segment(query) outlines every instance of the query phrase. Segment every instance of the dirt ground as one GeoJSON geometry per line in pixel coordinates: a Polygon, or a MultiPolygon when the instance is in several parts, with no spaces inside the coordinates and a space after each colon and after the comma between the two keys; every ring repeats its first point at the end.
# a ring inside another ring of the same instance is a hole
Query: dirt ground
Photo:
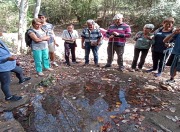
{"type": "MultiPolygon", "coordinates": [[[[116,62],[116,55],[112,67],[107,69],[101,68],[105,65],[107,57],[106,51],[107,43],[101,46],[99,51],[101,67],[94,67],[92,53],[91,54],[91,62],[89,66],[84,67],[84,52],[78,44],[77,51],[77,56],[79,63],[68,67],[64,64],[63,53],[64,50],[62,41],[59,39],[60,46],[58,47],[56,52],[58,56],[57,61],[60,67],[53,67],[54,71],[50,72],[45,70],[44,72],[46,76],[42,77],[38,77],[34,69],[34,65],[32,57],[28,55],[19,56],[19,60],[26,76],[32,76],[31,80],[21,85],[17,84],[18,80],[14,76],[12,77],[11,90],[18,95],[23,95],[26,100],[17,104],[5,102],[1,92],[0,101],[1,116],[3,116],[5,111],[9,110],[12,111],[15,119],[20,122],[25,131],[43,131],[82,132],[97,132],[95,131],[105,132],[180,132],[180,96],[179,74],[176,79],[176,83],[170,86],[161,86],[159,83],[169,79],[169,67],[166,67],[164,72],[161,77],[155,77],[153,73],[146,73],[145,70],[151,68],[152,64],[151,59],[151,52],[149,52],[143,71],[130,72],[129,69],[132,61],[133,51],[133,45],[130,40],[126,47],[124,57],[125,71],[123,72],[119,71],[116,62]],[[46,114],[52,116],[56,125],[51,125],[52,122],[48,116],[43,116],[43,120],[37,119],[37,115],[39,109],[35,108],[32,101],[36,95],[41,95],[44,97],[41,101],[42,107],[46,114]],[[26,109],[26,114],[23,115],[21,109],[26,109]]],[[[5,130],[14,130],[12,127],[5,130]]],[[[81,43],[79,39],[77,43],[81,43]]]]}

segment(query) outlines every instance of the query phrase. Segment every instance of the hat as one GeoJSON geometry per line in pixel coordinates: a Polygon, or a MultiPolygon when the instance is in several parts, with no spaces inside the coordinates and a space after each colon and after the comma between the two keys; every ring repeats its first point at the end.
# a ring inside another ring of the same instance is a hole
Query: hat
{"type": "Polygon", "coordinates": [[[123,16],[122,14],[117,14],[113,17],[113,20],[119,19],[124,17],[123,16]]]}
{"type": "Polygon", "coordinates": [[[153,29],[154,29],[154,25],[152,24],[146,24],[145,23],[144,28],[153,29]]]}

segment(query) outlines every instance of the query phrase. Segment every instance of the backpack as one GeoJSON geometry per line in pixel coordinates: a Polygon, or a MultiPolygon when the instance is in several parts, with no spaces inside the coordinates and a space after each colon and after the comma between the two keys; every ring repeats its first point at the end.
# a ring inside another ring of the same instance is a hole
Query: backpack
{"type": "Polygon", "coordinates": [[[29,33],[28,35],[29,30],[32,30],[36,35],[36,33],[33,29],[27,29],[27,31],[25,33],[25,39],[26,47],[31,47],[32,39],[29,35],[29,33]]]}

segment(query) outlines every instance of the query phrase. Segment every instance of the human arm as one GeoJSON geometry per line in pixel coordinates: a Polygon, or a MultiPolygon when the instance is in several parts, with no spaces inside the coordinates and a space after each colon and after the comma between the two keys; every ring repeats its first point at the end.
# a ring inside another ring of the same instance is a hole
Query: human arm
{"type": "Polygon", "coordinates": [[[173,38],[176,34],[180,34],[180,28],[177,28],[173,33],[166,37],[163,41],[165,43],[167,43],[173,39],[173,38]]]}
{"type": "Polygon", "coordinates": [[[48,41],[50,38],[50,36],[44,36],[40,38],[41,37],[37,37],[37,36],[34,32],[30,32],[29,35],[33,41],[37,42],[36,43],[44,41],[48,41]]]}
{"type": "Polygon", "coordinates": [[[85,44],[84,46],[85,38],[83,37],[81,37],[81,45],[82,49],[85,49],[85,44]]]}

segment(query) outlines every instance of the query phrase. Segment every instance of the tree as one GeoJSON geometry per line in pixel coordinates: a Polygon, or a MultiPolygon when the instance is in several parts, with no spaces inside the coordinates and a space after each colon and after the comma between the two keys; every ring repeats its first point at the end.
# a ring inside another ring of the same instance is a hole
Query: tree
{"type": "Polygon", "coordinates": [[[36,4],[34,12],[34,18],[37,18],[38,16],[39,11],[40,11],[41,4],[41,0],[36,0],[36,4]]]}

